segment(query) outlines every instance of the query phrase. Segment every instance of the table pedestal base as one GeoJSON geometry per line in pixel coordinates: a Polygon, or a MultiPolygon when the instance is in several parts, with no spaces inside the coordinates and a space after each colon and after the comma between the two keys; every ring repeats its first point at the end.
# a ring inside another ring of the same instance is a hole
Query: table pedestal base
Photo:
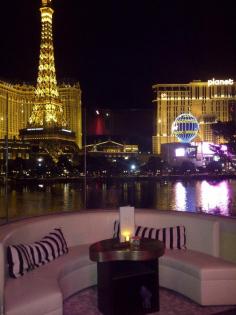
{"type": "Polygon", "coordinates": [[[150,260],[148,261],[122,261],[102,262],[98,262],[97,266],[98,276],[98,309],[105,315],[142,315],[159,311],[158,260],[150,260]]]}

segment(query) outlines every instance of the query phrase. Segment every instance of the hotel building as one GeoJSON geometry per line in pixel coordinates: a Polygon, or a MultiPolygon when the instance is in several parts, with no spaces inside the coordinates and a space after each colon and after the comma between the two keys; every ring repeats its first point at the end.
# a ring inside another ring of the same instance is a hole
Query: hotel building
{"type": "Polygon", "coordinates": [[[225,122],[234,119],[236,92],[236,84],[232,79],[224,80],[217,80],[213,79],[206,82],[199,81],[199,80],[184,84],[157,84],[153,85],[155,109],[155,133],[152,139],[153,154],[161,154],[161,144],[178,142],[177,138],[172,133],[172,125],[178,115],[185,113],[190,113],[197,118],[200,127],[198,135],[193,141],[200,142],[204,141],[211,142],[218,144],[226,141],[223,138],[214,136],[212,130],[211,126],[218,121],[225,122]]]}
{"type": "MultiPolygon", "coordinates": [[[[10,84],[6,82],[0,81],[0,139],[4,139],[7,133],[9,139],[19,139],[19,130],[27,127],[32,110],[34,97],[35,97],[35,87],[30,85],[10,84]]],[[[82,146],[82,125],[81,102],[81,91],[78,83],[73,85],[67,84],[58,85],[58,89],[63,108],[64,116],[69,128],[75,132],[76,139],[75,141],[80,149],[82,146]]]]}

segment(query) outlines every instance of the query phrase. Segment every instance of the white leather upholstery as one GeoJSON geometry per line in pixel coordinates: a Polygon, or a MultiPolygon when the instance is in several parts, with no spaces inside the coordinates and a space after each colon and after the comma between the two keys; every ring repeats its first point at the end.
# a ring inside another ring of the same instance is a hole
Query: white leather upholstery
{"type": "MultiPolygon", "coordinates": [[[[100,211],[96,210],[34,218],[25,220],[0,227],[0,299],[1,315],[3,314],[3,306],[5,305],[7,315],[62,315],[62,304],[64,299],[78,291],[96,283],[96,264],[89,260],[88,245],[100,240],[112,237],[114,221],[119,218],[119,211],[100,211]],[[9,279],[6,268],[6,248],[8,244],[17,244],[21,242],[30,243],[38,240],[55,227],[62,227],[69,249],[69,254],[63,256],[48,264],[33,271],[18,279],[9,279]]],[[[168,251],[160,260],[160,284],[184,294],[202,305],[236,304],[235,292],[236,292],[235,266],[217,257],[221,252],[220,245],[222,241],[219,218],[207,216],[173,212],[160,212],[156,210],[136,210],[135,217],[135,224],[157,228],[182,224],[186,226],[187,240],[187,251],[180,250],[168,251]]],[[[230,220],[230,235],[236,235],[236,222],[230,220]]],[[[224,253],[229,253],[230,247],[232,252],[235,247],[224,245],[224,253]]],[[[222,227],[226,230],[226,224],[222,227]]]]}
{"type": "Polygon", "coordinates": [[[189,250],[166,250],[164,256],[160,257],[160,263],[165,265],[182,271],[202,280],[236,280],[236,264],[231,263],[224,260],[220,258],[216,258],[210,255],[203,253],[195,251],[189,250]]]}
{"type": "Polygon", "coordinates": [[[165,255],[159,259],[160,277],[160,285],[177,291],[187,296],[201,305],[217,305],[236,304],[236,264],[226,261],[220,258],[216,258],[210,255],[190,250],[166,250],[165,255]]]}
{"type": "MultiPolygon", "coordinates": [[[[55,310],[55,308],[62,309],[62,305],[63,299],[72,293],[67,287],[72,285],[72,283],[80,283],[83,276],[83,267],[90,269],[97,265],[89,259],[89,245],[80,245],[75,247],[71,247],[68,254],[64,255],[53,261],[33,271],[18,279],[9,278],[6,284],[5,293],[5,297],[6,315],[46,314],[55,310]],[[72,272],[73,276],[68,283],[67,277],[66,276],[72,272]],[[74,270],[80,271],[75,276],[74,270]],[[65,296],[63,296],[63,291],[65,292],[65,296]]],[[[96,273],[94,277],[87,280],[83,287],[88,287],[96,283],[96,273]]]]}
{"type": "Polygon", "coordinates": [[[73,213],[63,215],[47,216],[14,223],[7,226],[0,227],[0,259],[3,263],[0,267],[0,294],[0,302],[2,306],[4,305],[6,315],[23,314],[31,315],[51,314],[51,312],[62,312],[62,307],[63,299],[78,291],[96,283],[96,264],[89,260],[89,252],[87,243],[92,243],[112,236],[114,220],[118,218],[118,212],[91,212],[73,213]],[[63,232],[69,248],[69,253],[61,257],[50,263],[35,270],[18,279],[13,279],[9,278],[6,266],[6,257],[5,253],[7,244],[31,243],[37,240],[56,227],[62,227],[63,232]],[[21,305],[22,309],[17,307],[21,305]],[[50,299],[49,303],[45,302],[50,299]]]}

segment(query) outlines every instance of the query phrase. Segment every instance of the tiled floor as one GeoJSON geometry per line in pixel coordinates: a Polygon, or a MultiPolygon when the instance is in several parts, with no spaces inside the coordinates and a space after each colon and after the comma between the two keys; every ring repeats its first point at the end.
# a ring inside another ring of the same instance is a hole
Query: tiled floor
{"type": "MultiPolygon", "coordinates": [[[[204,307],[197,304],[185,297],[172,291],[160,287],[160,311],[154,315],[199,315],[197,314],[206,315],[210,315],[219,313],[222,315],[228,310],[235,309],[235,313],[231,313],[228,315],[236,315],[236,306],[216,306],[204,307]]],[[[64,303],[64,315],[101,315],[97,308],[97,294],[96,287],[92,287],[78,293],[67,299],[64,303]]],[[[227,315],[227,313],[224,314],[227,315]]]]}

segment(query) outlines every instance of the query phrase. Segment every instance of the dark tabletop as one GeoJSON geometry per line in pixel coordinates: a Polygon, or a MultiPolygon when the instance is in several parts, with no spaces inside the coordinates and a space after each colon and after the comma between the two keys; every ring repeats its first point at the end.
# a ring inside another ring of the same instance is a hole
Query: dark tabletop
{"type": "Polygon", "coordinates": [[[131,245],[129,242],[120,243],[118,239],[109,239],[103,240],[98,242],[91,245],[89,251],[91,261],[103,262],[123,260],[138,261],[152,260],[157,259],[164,254],[164,243],[160,241],[151,239],[140,239],[140,245],[138,246],[131,245]]]}

